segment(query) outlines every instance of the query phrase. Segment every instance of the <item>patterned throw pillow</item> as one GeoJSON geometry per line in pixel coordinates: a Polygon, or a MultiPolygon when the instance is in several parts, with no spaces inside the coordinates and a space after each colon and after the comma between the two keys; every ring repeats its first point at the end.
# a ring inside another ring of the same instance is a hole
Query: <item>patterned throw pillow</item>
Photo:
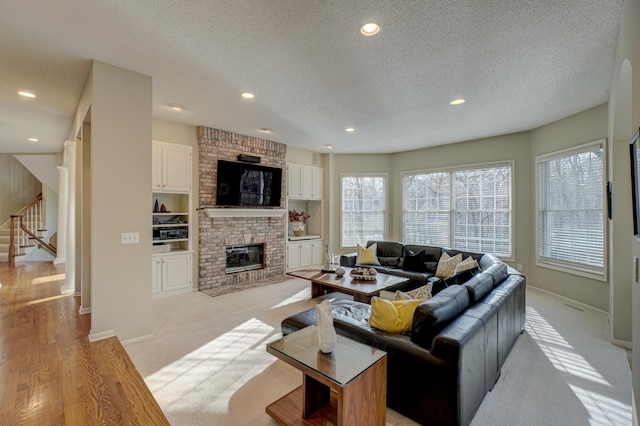
{"type": "Polygon", "coordinates": [[[380,265],[380,264],[376,255],[377,253],[377,242],[367,248],[363,247],[359,244],[357,244],[357,255],[356,264],[361,265],[380,265]]]}
{"type": "Polygon", "coordinates": [[[445,252],[441,257],[438,263],[437,270],[435,275],[440,278],[447,278],[455,275],[455,271],[457,264],[462,261],[462,254],[458,254],[452,257],[451,257],[445,252]]]}
{"type": "Polygon", "coordinates": [[[431,298],[431,294],[432,288],[433,283],[429,283],[425,285],[408,292],[403,292],[399,290],[396,290],[393,300],[421,300],[425,301],[431,298]]]}
{"type": "Polygon", "coordinates": [[[454,274],[458,274],[458,273],[466,270],[473,269],[478,267],[478,265],[477,261],[470,256],[469,256],[461,262],[456,265],[455,269],[454,274]]]}

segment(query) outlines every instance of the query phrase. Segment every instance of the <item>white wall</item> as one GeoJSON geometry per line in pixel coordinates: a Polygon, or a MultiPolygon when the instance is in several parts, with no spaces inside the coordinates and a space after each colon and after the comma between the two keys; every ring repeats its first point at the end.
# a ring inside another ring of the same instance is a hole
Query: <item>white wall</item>
{"type": "Polygon", "coordinates": [[[325,171],[335,183],[327,197],[332,207],[330,213],[335,226],[331,227],[330,240],[336,243],[340,238],[340,206],[339,179],[340,173],[388,173],[389,197],[388,231],[387,239],[402,241],[402,171],[429,170],[503,161],[514,161],[515,166],[512,210],[514,223],[513,229],[515,242],[512,261],[506,262],[514,266],[521,264],[529,285],[536,286],[603,310],[608,311],[608,283],[598,281],[535,266],[535,189],[534,156],[606,137],[607,125],[607,106],[603,105],[532,131],[388,155],[329,155],[325,171]]]}
{"type": "MultiPolygon", "coordinates": [[[[537,129],[531,132],[532,162],[536,156],[583,144],[607,137],[607,105],[605,104],[537,129]]],[[[529,283],[536,286],[608,312],[608,295],[609,291],[607,282],[595,280],[546,268],[534,266],[527,277],[529,283]]],[[[531,184],[535,186],[535,172],[532,171],[531,184]]],[[[535,215],[531,223],[531,228],[535,227],[535,215]]],[[[532,228],[532,237],[536,236],[532,228]]]]}
{"type": "MultiPolygon", "coordinates": [[[[614,143],[615,150],[620,152],[620,163],[614,164],[614,169],[619,167],[623,170],[629,171],[629,161],[623,166],[624,151],[632,135],[640,126],[640,63],[640,50],[637,45],[640,38],[640,0],[625,0],[619,34],[609,102],[609,137],[614,143]]],[[[632,364],[636,366],[640,365],[640,351],[637,346],[640,341],[640,285],[632,281],[631,270],[633,263],[633,256],[640,257],[640,240],[631,236],[631,224],[628,219],[621,223],[615,220],[617,213],[614,209],[614,219],[613,230],[615,234],[623,234],[627,237],[613,243],[620,261],[619,268],[627,273],[626,279],[623,275],[616,276],[611,289],[612,295],[611,305],[616,314],[612,319],[612,330],[615,338],[629,340],[625,337],[630,327],[634,349],[632,355],[632,364]],[[631,315],[627,314],[627,309],[631,309],[631,315]]],[[[640,404],[640,370],[634,367],[632,381],[634,400],[634,414],[640,404]]],[[[619,190],[614,186],[614,200],[625,193],[624,189],[619,190]]],[[[631,203],[627,202],[627,215],[630,210],[631,203]]],[[[634,424],[638,424],[637,416],[634,416],[634,424]]]]}
{"type": "Polygon", "coordinates": [[[11,154],[0,154],[0,225],[10,219],[10,215],[14,214],[21,209],[31,203],[42,190],[42,184],[11,154]]]}
{"type": "Polygon", "coordinates": [[[92,195],[91,216],[91,337],[96,340],[114,334],[124,341],[148,337],[152,334],[151,285],[151,248],[152,244],[151,219],[151,127],[152,86],[150,77],[95,61],[93,65],[75,117],[69,138],[74,139],[91,107],[91,191],[92,195]],[[120,240],[122,232],[139,232],[140,244],[121,245],[120,240]]]}
{"type": "Polygon", "coordinates": [[[524,274],[527,275],[531,267],[531,231],[528,225],[532,222],[532,189],[530,185],[531,173],[530,148],[530,133],[517,133],[509,135],[483,139],[395,154],[393,156],[393,166],[394,184],[391,188],[391,203],[393,211],[393,234],[397,240],[402,240],[402,188],[401,173],[416,170],[431,170],[435,169],[505,161],[514,161],[512,216],[514,221],[513,229],[515,244],[512,255],[513,265],[522,264],[524,274]]]}

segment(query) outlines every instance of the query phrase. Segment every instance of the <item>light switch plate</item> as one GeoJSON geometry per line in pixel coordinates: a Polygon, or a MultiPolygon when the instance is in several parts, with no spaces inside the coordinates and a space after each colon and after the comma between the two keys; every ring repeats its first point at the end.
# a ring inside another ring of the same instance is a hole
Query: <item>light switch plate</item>
{"type": "Polygon", "coordinates": [[[131,233],[121,233],[121,244],[135,244],[139,243],[139,233],[137,232],[133,232],[131,233]]]}

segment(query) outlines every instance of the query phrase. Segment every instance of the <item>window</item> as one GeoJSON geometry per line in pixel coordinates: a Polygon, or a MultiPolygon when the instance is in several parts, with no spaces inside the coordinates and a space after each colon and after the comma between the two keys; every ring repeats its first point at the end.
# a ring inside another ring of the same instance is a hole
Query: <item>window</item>
{"type": "Polygon", "coordinates": [[[564,270],[599,279],[604,279],[605,263],[605,243],[604,226],[605,222],[604,201],[604,141],[598,141],[574,149],[537,157],[537,265],[564,270]]]}
{"type": "Polygon", "coordinates": [[[386,208],[386,177],[381,175],[341,175],[342,191],[342,218],[341,247],[354,247],[359,243],[364,245],[369,240],[385,240],[386,208]]]}
{"type": "Polygon", "coordinates": [[[481,166],[459,170],[451,170],[426,173],[407,174],[403,176],[403,231],[404,243],[440,246],[475,252],[489,252],[507,258],[512,257],[511,224],[511,179],[512,163],[492,166],[481,166]]]}

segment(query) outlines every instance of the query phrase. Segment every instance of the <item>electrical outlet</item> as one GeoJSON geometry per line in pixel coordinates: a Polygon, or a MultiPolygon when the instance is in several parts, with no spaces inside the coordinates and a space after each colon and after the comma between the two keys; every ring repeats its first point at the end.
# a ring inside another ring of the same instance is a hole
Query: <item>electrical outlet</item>
{"type": "Polygon", "coordinates": [[[139,234],[138,232],[134,232],[132,233],[121,233],[121,244],[135,244],[139,243],[139,234]]]}
{"type": "Polygon", "coordinates": [[[523,268],[523,265],[521,264],[517,264],[517,265],[516,269],[521,272],[522,272],[523,268]]]}

